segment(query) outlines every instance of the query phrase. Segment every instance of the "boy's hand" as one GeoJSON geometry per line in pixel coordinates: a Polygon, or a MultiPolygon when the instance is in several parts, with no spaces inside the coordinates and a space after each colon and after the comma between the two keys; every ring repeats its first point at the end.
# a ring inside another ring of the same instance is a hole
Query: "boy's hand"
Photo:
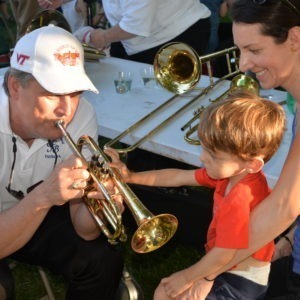
{"type": "Polygon", "coordinates": [[[121,161],[119,155],[117,151],[111,148],[107,148],[103,151],[108,155],[109,155],[112,161],[109,165],[110,167],[118,169],[122,178],[125,182],[128,182],[130,178],[131,174],[126,165],[126,164],[121,161]]]}
{"type": "Polygon", "coordinates": [[[203,279],[200,279],[193,283],[193,285],[187,290],[181,294],[175,299],[182,300],[205,300],[210,291],[212,287],[214,282],[212,281],[207,281],[203,279]]]}
{"type": "Polygon", "coordinates": [[[182,293],[192,286],[193,282],[187,282],[186,278],[184,274],[185,270],[184,270],[177,272],[168,277],[161,280],[161,283],[164,287],[166,293],[169,297],[173,298],[177,297],[182,293]]]}

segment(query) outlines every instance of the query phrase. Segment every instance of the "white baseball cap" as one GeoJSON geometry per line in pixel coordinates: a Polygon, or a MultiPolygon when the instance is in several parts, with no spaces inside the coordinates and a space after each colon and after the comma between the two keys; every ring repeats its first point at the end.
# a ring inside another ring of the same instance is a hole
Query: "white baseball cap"
{"type": "Polygon", "coordinates": [[[10,62],[10,66],[15,69],[32,74],[41,86],[48,91],[55,94],[68,94],[80,91],[90,91],[98,93],[98,91],[86,74],[84,67],[84,53],[81,43],[69,32],[59,27],[53,25],[49,25],[35,30],[23,36],[17,43],[14,49],[10,62]]]}

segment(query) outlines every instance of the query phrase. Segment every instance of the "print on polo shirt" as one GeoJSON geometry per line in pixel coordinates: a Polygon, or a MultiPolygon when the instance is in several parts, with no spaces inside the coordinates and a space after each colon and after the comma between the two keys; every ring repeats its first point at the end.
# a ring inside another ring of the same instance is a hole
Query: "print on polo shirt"
{"type": "Polygon", "coordinates": [[[59,154],[60,148],[60,143],[57,140],[53,141],[52,142],[52,147],[48,141],[47,146],[45,157],[46,158],[50,159],[61,158],[61,155],[59,154]]]}

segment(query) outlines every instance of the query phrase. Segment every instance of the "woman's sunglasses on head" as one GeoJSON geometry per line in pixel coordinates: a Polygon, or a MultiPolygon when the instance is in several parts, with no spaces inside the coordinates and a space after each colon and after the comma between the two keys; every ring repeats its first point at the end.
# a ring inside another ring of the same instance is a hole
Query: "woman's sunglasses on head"
{"type": "MultiPolygon", "coordinates": [[[[287,6],[297,14],[300,16],[300,11],[291,1],[287,0],[279,0],[287,6]]],[[[253,0],[253,2],[259,5],[261,5],[267,2],[269,0],[253,0]]]]}

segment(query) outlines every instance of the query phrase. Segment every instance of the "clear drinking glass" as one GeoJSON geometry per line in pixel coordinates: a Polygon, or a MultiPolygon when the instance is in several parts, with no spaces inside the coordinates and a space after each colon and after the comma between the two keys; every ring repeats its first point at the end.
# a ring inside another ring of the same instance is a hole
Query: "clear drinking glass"
{"type": "Polygon", "coordinates": [[[157,83],[154,71],[153,66],[149,66],[145,67],[140,70],[140,74],[144,85],[146,87],[157,87],[157,83]]]}
{"type": "Polygon", "coordinates": [[[133,73],[132,72],[122,71],[118,71],[115,76],[114,79],[114,83],[117,94],[118,93],[122,94],[127,92],[130,91],[132,83],[133,75],[133,73]]]}

